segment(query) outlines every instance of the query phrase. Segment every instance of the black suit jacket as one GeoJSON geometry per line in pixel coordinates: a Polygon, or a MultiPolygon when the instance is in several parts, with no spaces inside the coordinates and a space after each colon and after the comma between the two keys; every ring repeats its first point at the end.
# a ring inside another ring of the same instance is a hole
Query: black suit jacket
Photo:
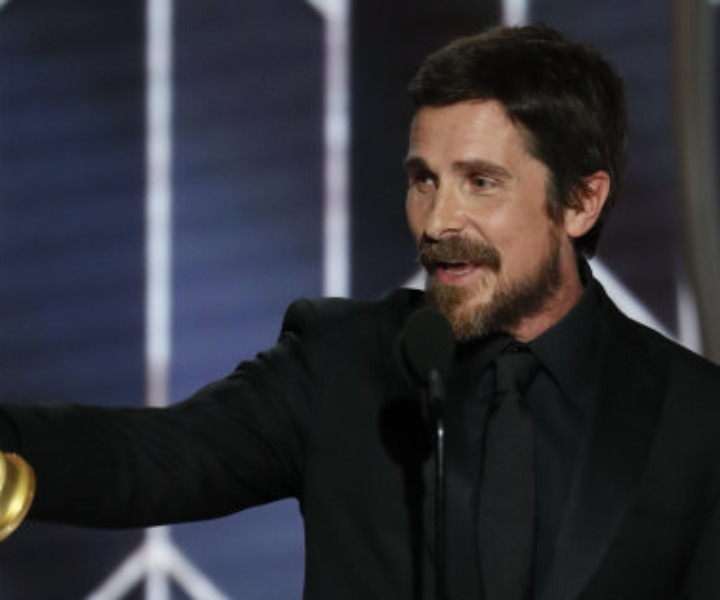
{"type": "MultiPolygon", "coordinates": [[[[402,376],[395,359],[396,336],[408,314],[422,302],[422,294],[402,290],[375,304],[341,300],[299,301],[289,308],[278,344],[186,401],[165,409],[126,409],[6,407],[0,433],[5,448],[19,449],[37,469],[38,489],[34,517],[105,527],[128,527],[209,518],[287,496],[298,497],[306,526],[306,599],[432,599],[432,457],[412,385],[402,376]]],[[[593,413],[546,585],[536,592],[538,600],[649,600],[720,599],[720,369],[625,317],[603,295],[604,311],[593,413]]],[[[478,598],[478,574],[471,548],[459,537],[451,550],[450,581],[451,599],[478,598]]]]}

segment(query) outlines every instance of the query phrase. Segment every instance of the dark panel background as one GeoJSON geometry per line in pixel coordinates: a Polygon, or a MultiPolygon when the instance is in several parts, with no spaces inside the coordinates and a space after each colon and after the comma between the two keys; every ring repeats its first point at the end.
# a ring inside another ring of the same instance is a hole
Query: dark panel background
{"type": "MultiPolygon", "coordinates": [[[[0,398],[21,402],[77,402],[138,405],[143,401],[144,153],[144,3],[91,0],[13,0],[0,11],[0,398]]],[[[306,2],[287,0],[175,1],[173,344],[172,396],[179,399],[274,341],[285,305],[291,298],[321,294],[323,19],[306,2]]],[[[500,18],[496,1],[354,2],[351,27],[352,169],[352,289],[355,296],[374,297],[414,274],[413,245],[403,226],[403,159],[409,109],[404,96],[405,83],[423,55],[456,35],[471,33],[500,18]]],[[[626,76],[633,124],[630,168],[623,200],[601,246],[600,256],[671,330],[675,324],[675,276],[679,250],[677,188],[672,132],[670,61],[671,22],[669,1],[535,0],[530,15],[597,44],[626,76]]],[[[172,528],[178,547],[233,599],[256,600],[301,597],[302,535],[296,503],[287,501],[214,522],[172,528]]],[[[0,546],[0,597],[78,599],[101,583],[142,538],[138,532],[94,532],[76,528],[32,523],[0,546]]]]}
{"type": "MultiPolygon", "coordinates": [[[[322,294],[322,156],[323,22],[308,4],[294,0],[249,2],[178,0],[175,5],[175,150],[174,289],[172,396],[181,399],[209,381],[227,374],[239,361],[274,343],[285,307],[296,296],[316,297],[322,294]]],[[[296,501],[286,501],[207,524],[174,528],[176,538],[187,555],[234,598],[299,598],[303,566],[301,525],[296,501]]]]}
{"type": "MultiPolygon", "coordinates": [[[[15,401],[141,404],[143,395],[143,72],[143,6],[140,0],[120,3],[73,0],[11,3],[0,12],[0,397],[15,401]]],[[[138,532],[109,534],[33,523],[0,547],[0,596],[4,598],[79,598],[94,587],[141,538],[138,532]]]]}

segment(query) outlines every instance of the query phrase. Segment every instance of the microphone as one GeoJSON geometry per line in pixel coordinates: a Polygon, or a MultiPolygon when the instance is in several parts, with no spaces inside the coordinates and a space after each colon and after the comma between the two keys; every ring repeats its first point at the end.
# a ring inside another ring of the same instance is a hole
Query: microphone
{"type": "Polygon", "coordinates": [[[441,382],[441,376],[449,367],[454,351],[454,338],[452,328],[443,314],[434,307],[424,307],[411,314],[399,336],[399,346],[403,370],[411,376],[412,380],[427,390],[431,400],[442,400],[437,397],[438,391],[442,397],[442,391],[436,388],[441,382]]]}
{"type": "Polygon", "coordinates": [[[446,504],[445,463],[444,392],[442,375],[450,365],[454,350],[454,338],[452,329],[448,321],[436,308],[424,307],[413,313],[408,319],[399,337],[399,348],[404,368],[419,385],[426,409],[435,425],[435,444],[436,448],[435,473],[435,567],[436,571],[435,592],[435,600],[447,600],[446,569],[446,529],[445,520],[446,504]]]}

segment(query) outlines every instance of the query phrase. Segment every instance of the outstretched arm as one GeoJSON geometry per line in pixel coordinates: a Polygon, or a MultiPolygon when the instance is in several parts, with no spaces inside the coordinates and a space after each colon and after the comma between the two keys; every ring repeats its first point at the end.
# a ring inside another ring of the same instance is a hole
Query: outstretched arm
{"type": "Polygon", "coordinates": [[[102,527],[133,527],[216,517],[244,508],[300,493],[306,431],[312,382],[309,352],[305,339],[313,309],[309,303],[301,303],[288,313],[279,342],[272,349],[239,366],[229,377],[204,387],[186,401],[165,408],[120,409],[77,406],[55,407],[5,406],[0,414],[0,440],[4,449],[20,452],[37,472],[37,495],[30,515],[36,518],[102,527]]]}

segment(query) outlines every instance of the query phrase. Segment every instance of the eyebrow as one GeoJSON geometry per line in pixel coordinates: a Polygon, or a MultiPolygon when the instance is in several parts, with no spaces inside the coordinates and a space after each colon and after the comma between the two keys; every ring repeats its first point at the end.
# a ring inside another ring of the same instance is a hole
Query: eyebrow
{"type": "MultiPolygon", "coordinates": [[[[507,169],[499,165],[478,158],[477,160],[455,161],[452,165],[453,170],[464,175],[480,173],[484,175],[501,179],[508,179],[512,178],[511,172],[507,169]]],[[[425,160],[418,156],[408,156],[404,162],[404,167],[406,172],[418,170],[425,170],[434,173],[425,160]]]]}
{"type": "Polygon", "coordinates": [[[463,174],[480,174],[500,179],[512,179],[512,173],[504,167],[481,159],[476,160],[462,161],[457,161],[453,163],[453,170],[463,174]]]}
{"type": "Polygon", "coordinates": [[[404,161],[404,169],[406,173],[410,173],[412,171],[423,170],[432,171],[427,164],[425,160],[420,157],[411,155],[407,157],[404,161]]]}

